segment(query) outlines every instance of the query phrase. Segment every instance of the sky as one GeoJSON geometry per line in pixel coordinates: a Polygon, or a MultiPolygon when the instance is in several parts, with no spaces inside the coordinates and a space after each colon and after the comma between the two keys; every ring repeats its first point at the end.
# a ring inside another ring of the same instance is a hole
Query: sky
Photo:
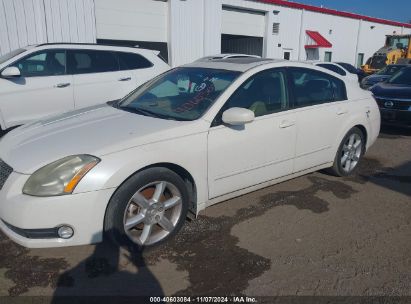
{"type": "Polygon", "coordinates": [[[402,22],[411,22],[411,0],[395,0],[391,1],[383,0],[290,0],[292,1],[300,3],[326,7],[327,8],[351,12],[359,14],[391,20],[402,22]]]}

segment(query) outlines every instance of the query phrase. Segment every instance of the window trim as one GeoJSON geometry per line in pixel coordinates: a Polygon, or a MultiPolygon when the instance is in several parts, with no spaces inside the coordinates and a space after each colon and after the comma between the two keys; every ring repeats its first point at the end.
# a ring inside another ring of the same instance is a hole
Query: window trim
{"type": "Polygon", "coordinates": [[[37,55],[46,52],[54,51],[58,52],[59,51],[63,51],[65,54],[65,70],[64,74],[58,75],[49,75],[29,76],[23,76],[23,75],[20,77],[27,78],[32,78],[49,77],[68,76],[68,62],[67,58],[68,54],[67,49],[59,48],[52,48],[50,49],[46,49],[34,51],[14,61],[1,70],[7,69],[6,68],[15,66],[18,62],[37,55]]]}
{"type": "Polygon", "coordinates": [[[289,103],[291,105],[290,109],[301,109],[315,106],[331,104],[337,102],[343,102],[348,100],[348,98],[346,86],[344,81],[336,77],[325,72],[319,71],[314,69],[303,67],[289,67],[285,70],[287,70],[289,82],[289,87],[290,95],[288,95],[292,98],[289,103]],[[312,72],[323,74],[327,76],[342,83],[344,92],[343,93],[343,98],[345,99],[339,100],[335,100],[336,93],[334,87],[333,90],[333,96],[334,100],[328,102],[318,103],[302,106],[296,106],[296,98],[294,93],[295,91],[295,84],[293,80],[293,77],[291,73],[297,70],[303,70],[314,71],[312,72]]]}
{"type": "Polygon", "coordinates": [[[222,121],[222,114],[230,108],[225,109],[225,105],[229,102],[230,98],[236,94],[241,88],[246,83],[251,79],[259,75],[260,74],[265,73],[269,71],[278,71],[283,73],[285,80],[285,87],[286,85],[285,91],[287,98],[287,103],[286,108],[263,115],[255,118],[257,119],[265,117],[270,115],[288,111],[292,109],[291,105],[292,99],[290,93],[289,80],[289,76],[287,71],[287,67],[277,67],[273,68],[269,68],[258,72],[250,76],[239,85],[237,87],[233,93],[227,98],[214,118],[211,123],[210,128],[220,126],[225,124],[222,121]]]}

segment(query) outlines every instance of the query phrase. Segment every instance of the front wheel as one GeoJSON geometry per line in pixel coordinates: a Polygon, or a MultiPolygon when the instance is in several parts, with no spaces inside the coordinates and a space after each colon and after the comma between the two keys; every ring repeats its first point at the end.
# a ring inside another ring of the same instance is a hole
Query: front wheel
{"type": "Polygon", "coordinates": [[[105,232],[117,245],[124,246],[151,247],[164,242],[169,239],[179,231],[183,225],[188,211],[188,206],[189,194],[184,182],[177,174],[170,170],[165,168],[151,168],[138,173],[125,182],[116,192],[111,199],[106,213],[105,224],[105,232]]]}
{"type": "Polygon", "coordinates": [[[355,127],[348,132],[342,141],[339,148],[335,158],[333,166],[330,171],[333,174],[337,176],[346,176],[350,175],[354,172],[358,165],[364,153],[365,149],[365,144],[364,135],[360,129],[355,127]]]}

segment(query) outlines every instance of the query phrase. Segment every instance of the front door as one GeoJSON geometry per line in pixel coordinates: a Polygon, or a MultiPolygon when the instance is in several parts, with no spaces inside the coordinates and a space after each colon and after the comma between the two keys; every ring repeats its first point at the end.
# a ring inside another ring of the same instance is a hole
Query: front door
{"type": "Polygon", "coordinates": [[[208,140],[208,165],[209,195],[210,199],[222,195],[290,174],[292,171],[296,136],[295,115],[288,107],[287,83],[285,74],[282,70],[272,69],[257,74],[248,79],[230,98],[220,112],[209,131],[208,140]],[[229,126],[221,122],[221,115],[223,111],[233,107],[247,108],[254,111],[256,117],[254,121],[239,127],[229,126]]]}
{"type": "Polygon", "coordinates": [[[48,116],[72,110],[74,109],[73,95],[72,76],[66,74],[66,52],[63,50],[49,50],[45,51],[39,51],[29,55],[10,65],[20,69],[21,77],[10,79],[0,78],[0,110],[4,119],[7,128],[19,125],[48,116]]]}

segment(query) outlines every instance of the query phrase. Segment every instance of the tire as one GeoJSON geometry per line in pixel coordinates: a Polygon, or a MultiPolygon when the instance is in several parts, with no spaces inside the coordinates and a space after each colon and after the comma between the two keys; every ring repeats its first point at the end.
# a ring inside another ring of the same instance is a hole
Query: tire
{"type": "Polygon", "coordinates": [[[105,217],[104,226],[105,235],[109,237],[116,245],[130,249],[143,249],[157,246],[172,238],[181,228],[184,224],[187,215],[189,203],[189,193],[185,184],[181,177],[172,171],[166,168],[150,168],[136,174],[130,178],[119,187],[112,197],[108,205],[105,217]]]}
{"type": "Polygon", "coordinates": [[[358,165],[362,158],[364,154],[365,150],[365,138],[363,133],[358,127],[354,127],[346,134],[341,143],[338,150],[334,160],[333,166],[328,171],[332,174],[336,176],[348,176],[352,174],[357,169],[358,165]]]}

